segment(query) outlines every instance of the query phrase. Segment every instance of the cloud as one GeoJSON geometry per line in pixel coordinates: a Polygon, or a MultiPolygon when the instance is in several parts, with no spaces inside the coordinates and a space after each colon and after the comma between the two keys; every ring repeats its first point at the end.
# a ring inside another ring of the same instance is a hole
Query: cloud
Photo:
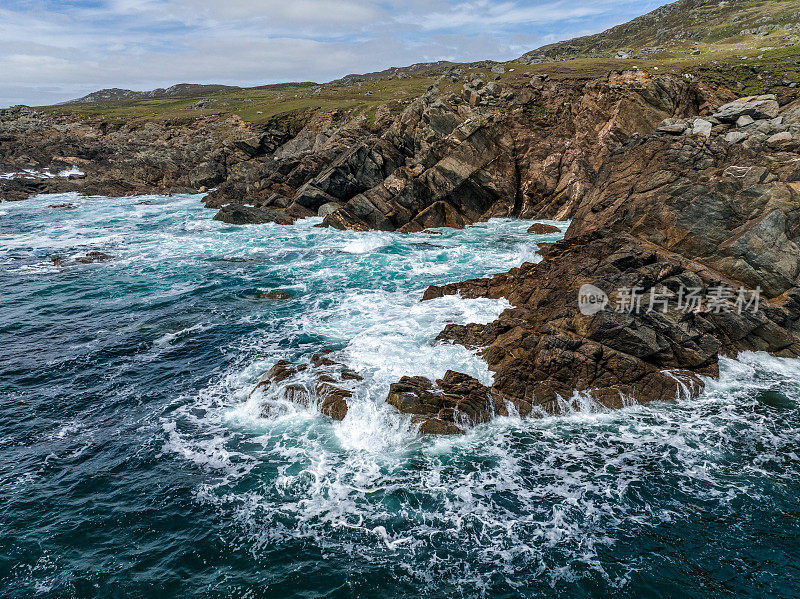
{"type": "Polygon", "coordinates": [[[436,12],[428,13],[420,24],[424,30],[432,31],[470,27],[476,27],[484,30],[501,28],[506,26],[537,25],[553,23],[603,14],[604,10],[602,6],[591,6],[584,3],[577,5],[572,2],[556,2],[527,6],[512,2],[503,2],[499,3],[484,0],[457,4],[446,12],[436,12]]]}
{"type": "Polygon", "coordinates": [[[556,0],[245,0],[4,0],[0,12],[0,106],[23,102],[35,105],[65,100],[105,87],[144,89],[168,86],[177,82],[219,83],[251,85],[291,80],[329,80],[347,74],[434,60],[511,59],[544,43],[611,26],[661,5],[665,0],[585,0],[580,3],[556,0]]]}

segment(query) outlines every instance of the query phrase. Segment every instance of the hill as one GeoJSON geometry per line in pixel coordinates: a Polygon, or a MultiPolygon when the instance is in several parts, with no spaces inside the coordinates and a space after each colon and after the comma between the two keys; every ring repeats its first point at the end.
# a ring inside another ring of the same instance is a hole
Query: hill
{"type": "Polygon", "coordinates": [[[551,44],[525,54],[519,59],[526,64],[583,57],[630,57],[698,55],[710,50],[747,45],[768,39],[774,46],[800,43],[800,1],[796,0],[680,0],[625,23],[600,33],[551,44]]]}
{"type": "Polygon", "coordinates": [[[342,110],[350,114],[363,114],[370,120],[384,105],[394,113],[436,82],[442,91],[460,94],[464,83],[474,77],[515,85],[538,73],[555,79],[603,77],[612,71],[639,68],[661,74],[674,74],[695,79],[744,94],[760,94],[779,86],[800,86],[800,0],[729,0],[680,0],[631,21],[600,33],[542,47],[501,65],[491,60],[471,63],[435,62],[421,63],[362,74],[352,74],[322,85],[310,82],[273,84],[247,88],[218,85],[181,84],[147,92],[114,89],[102,90],[66,104],[43,108],[48,112],[77,113],[113,120],[156,120],[187,119],[232,113],[249,122],[266,123],[278,115],[295,114],[301,119],[316,111],[342,110]]]}
{"type": "Polygon", "coordinates": [[[223,91],[233,91],[243,89],[239,87],[213,84],[206,85],[198,84],[181,83],[165,88],[159,88],[148,91],[136,91],[118,88],[109,88],[96,91],[80,98],[64,102],[64,105],[133,100],[161,98],[212,93],[223,91]]]}

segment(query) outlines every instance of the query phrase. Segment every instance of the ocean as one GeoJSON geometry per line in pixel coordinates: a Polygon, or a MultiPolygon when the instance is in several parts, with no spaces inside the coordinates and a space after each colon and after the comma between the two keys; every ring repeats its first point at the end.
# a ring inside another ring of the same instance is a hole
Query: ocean
{"type": "Polygon", "coordinates": [[[341,231],[315,227],[317,217],[288,227],[270,224],[238,227],[214,221],[198,195],[109,198],[61,194],[0,205],[0,595],[4,597],[302,598],[321,597],[800,597],[800,362],[752,352],[721,361],[721,373],[699,397],[609,411],[577,397],[573,413],[544,419],[499,418],[458,437],[419,437],[385,400],[389,385],[404,375],[441,376],[450,368],[490,383],[493,376],[475,352],[433,340],[447,323],[492,322],[509,304],[504,300],[468,300],[454,296],[419,302],[427,286],[497,273],[538,259],[537,244],[560,237],[527,235],[528,222],[504,218],[431,235],[341,231]],[[264,398],[249,392],[277,360],[308,361],[313,354],[328,348],[363,377],[345,420],[337,422],[273,393],[269,414],[262,410],[264,398]],[[77,261],[94,250],[112,257],[92,264],[77,261]],[[284,301],[263,297],[276,288],[292,295],[284,301]]]}

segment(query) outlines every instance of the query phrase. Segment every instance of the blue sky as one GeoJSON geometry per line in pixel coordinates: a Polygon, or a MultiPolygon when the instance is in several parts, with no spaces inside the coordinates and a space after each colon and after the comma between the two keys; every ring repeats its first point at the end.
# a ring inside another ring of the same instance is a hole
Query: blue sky
{"type": "Polygon", "coordinates": [[[405,1],[341,0],[0,0],[0,107],[20,103],[38,105],[67,100],[101,88],[116,87],[143,90],[184,82],[250,85],[299,80],[327,81],[352,72],[364,72],[432,60],[466,61],[483,59],[508,60],[545,44],[606,29],[667,3],[663,0],[570,0],[411,0],[405,1]]]}

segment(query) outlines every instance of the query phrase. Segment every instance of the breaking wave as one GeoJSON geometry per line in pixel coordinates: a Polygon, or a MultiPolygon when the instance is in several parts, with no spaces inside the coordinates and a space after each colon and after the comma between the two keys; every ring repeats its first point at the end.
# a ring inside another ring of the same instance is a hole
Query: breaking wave
{"type": "Polygon", "coordinates": [[[426,286],[499,272],[538,258],[537,243],[559,237],[527,235],[528,222],[500,219],[437,235],[345,232],[316,228],[317,218],[287,228],[274,225],[236,227],[213,221],[194,196],[106,199],[65,194],[6,204],[0,224],[0,279],[4,300],[0,422],[5,459],[0,467],[0,581],[9,596],[96,596],[116,592],[125,596],[236,597],[316,596],[407,597],[797,596],[800,586],[796,568],[800,543],[800,458],[800,362],[750,352],[721,362],[721,371],[698,398],[608,411],[578,395],[563,403],[567,415],[537,419],[499,418],[456,438],[419,437],[384,401],[389,385],[404,374],[438,378],[451,368],[491,382],[485,363],[463,347],[433,342],[446,323],[490,322],[509,305],[504,300],[467,300],[454,296],[420,303],[426,286]],[[338,423],[276,394],[266,397],[250,393],[258,379],[279,359],[303,361],[328,348],[365,378],[356,388],[347,417],[338,423]],[[72,260],[95,249],[114,256],[107,262],[86,265],[72,260]],[[290,299],[270,300],[266,291],[287,290],[290,299]],[[77,207],[64,212],[48,207],[66,200],[77,207]],[[281,408],[263,414],[265,400],[281,408]],[[52,255],[64,257],[63,266],[53,266],[52,255]]]}

